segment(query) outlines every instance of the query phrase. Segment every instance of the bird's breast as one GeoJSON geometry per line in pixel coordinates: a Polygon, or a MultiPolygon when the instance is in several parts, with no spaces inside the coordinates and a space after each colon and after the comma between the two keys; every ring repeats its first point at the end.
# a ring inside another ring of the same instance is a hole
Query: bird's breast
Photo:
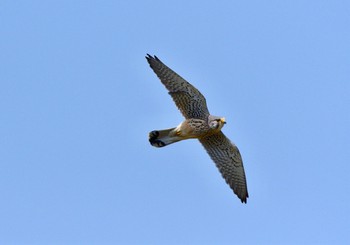
{"type": "Polygon", "coordinates": [[[183,122],[175,129],[176,135],[181,137],[185,139],[190,138],[198,138],[202,137],[207,134],[210,129],[206,121],[199,119],[188,119],[183,122]]]}

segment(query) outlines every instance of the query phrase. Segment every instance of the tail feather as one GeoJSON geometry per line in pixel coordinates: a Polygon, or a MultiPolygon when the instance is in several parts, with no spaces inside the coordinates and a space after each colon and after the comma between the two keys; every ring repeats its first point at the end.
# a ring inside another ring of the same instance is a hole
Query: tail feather
{"type": "Polygon", "coordinates": [[[159,147],[163,147],[170,144],[174,143],[181,140],[181,138],[175,134],[175,128],[170,128],[172,129],[159,130],[155,130],[150,132],[149,135],[149,141],[152,146],[159,147]]]}

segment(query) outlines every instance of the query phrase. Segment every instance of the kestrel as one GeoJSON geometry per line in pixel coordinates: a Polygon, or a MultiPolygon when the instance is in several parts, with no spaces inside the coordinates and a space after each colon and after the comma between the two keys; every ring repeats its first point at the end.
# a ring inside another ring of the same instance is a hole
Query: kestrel
{"type": "Polygon", "coordinates": [[[186,119],[176,127],[163,130],[154,130],[149,133],[149,141],[153,147],[163,147],[182,140],[195,138],[198,139],[216,165],[226,182],[242,202],[247,203],[248,194],[245,174],[241,156],[239,151],[235,144],[226,137],[221,130],[225,123],[225,118],[211,115],[208,110],[205,97],[193,86],[159,60],[156,56],[152,57],[151,55],[147,54],[146,58],[150,66],[166,88],[180,111],[186,119]]]}

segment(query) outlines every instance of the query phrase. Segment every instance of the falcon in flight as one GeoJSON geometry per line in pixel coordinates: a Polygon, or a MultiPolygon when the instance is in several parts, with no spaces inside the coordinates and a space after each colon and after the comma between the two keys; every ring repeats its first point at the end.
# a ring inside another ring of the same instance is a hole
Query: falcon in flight
{"type": "Polygon", "coordinates": [[[241,201],[243,203],[247,202],[248,195],[246,179],[241,156],[239,151],[235,144],[226,137],[221,130],[225,123],[225,118],[211,115],[208,110],[205,97],[193,86],[159,60],[156,56],[152,57],[151,55],[147,54],[146,58],[150,66],[166,88],[180,111],[186,119],[176,127],[163,130],[154,130],[149,133],[149,141],[153,147],[163,147],[182,140],[197,138],[204,147],[209,155],[216,165],[226,182],[241,201]]]}

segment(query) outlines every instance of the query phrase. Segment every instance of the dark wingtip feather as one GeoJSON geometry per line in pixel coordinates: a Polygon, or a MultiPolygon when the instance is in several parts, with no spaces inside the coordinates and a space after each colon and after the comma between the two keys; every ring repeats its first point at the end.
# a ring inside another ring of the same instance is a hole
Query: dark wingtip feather
{"type": "Polygon", "coordinates": [[[147,53],[145,58],[146,58],[149,63],[153,60],[161,62],[159,58],[155,55],[153,56],[147,53]]]}
{"type": "Polygon", "coordinates": [[[246,195],[242,197],[240,197],[241,201],[241,202],[246,204],[247,203],[247,199],[249,196],[247,192],[246,195]]]}
{"type": "Polygon", "coordinates": [[[147,53],[145,57],[146,58],[148,62],[152,59],[154,58],[149,54],[147,53]]]}
{"type": "Polygon", "coordinates": [[[247,198],[249,198],[248,192],[243,191],[243,193],[236,190],[234,190],[234,194],[236,194],[239,199],[240,199],[242,203],[247,203],[247,198]]]}

